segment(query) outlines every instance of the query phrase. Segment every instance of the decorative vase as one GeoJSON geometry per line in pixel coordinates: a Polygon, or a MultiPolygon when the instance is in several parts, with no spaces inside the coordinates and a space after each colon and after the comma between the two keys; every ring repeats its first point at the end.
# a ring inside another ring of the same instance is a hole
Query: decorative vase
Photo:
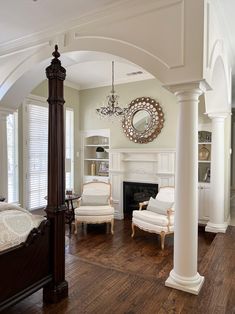
{"type": "Polygon", "coordinates": [[[209,159],[210,151],[204,146],[200,148],[199,153],[199,160],[207,160],[209,159]]]}
{"type": "Polygon", "coordinates": [[[91,164],[91,176],[95,176],[96,172],[96,166],[94,162],[91,164]]]}

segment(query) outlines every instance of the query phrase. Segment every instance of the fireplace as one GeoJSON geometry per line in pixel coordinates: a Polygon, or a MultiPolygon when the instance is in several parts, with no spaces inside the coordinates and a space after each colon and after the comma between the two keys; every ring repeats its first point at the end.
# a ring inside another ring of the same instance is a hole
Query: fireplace
{"type": "Polygon", "coordinates": [[[132,216],[132,211],[134,210],[138,210],[139,206],[139,202],[141,202],[146,201],[150,199],[150,197],[154,197],[155,198],[158,192],[158,184],[149,183],[133,182],[128,182],[124,181],[123,184],[123,205],[124,217],[127,218],[131,218],[132,216]]]}

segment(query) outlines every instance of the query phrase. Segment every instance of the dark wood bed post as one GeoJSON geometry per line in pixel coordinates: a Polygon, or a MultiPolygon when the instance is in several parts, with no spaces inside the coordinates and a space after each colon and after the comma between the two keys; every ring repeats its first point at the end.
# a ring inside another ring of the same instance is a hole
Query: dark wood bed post
{"type": "Polygon", "coordinates": [[[51,266],[53,279],[51,283],[44,287],[43,294],[43,298],[45,302],[50,302],[54,303],[63,298],[68,296],[68,284],[65,278],[65,156],[64,133],[64,108],[63,81],[65,80],[66,70],[62,67],[59,59],[60,55],[58,51],[58,47],[56,44],[55,49],[52,55],[54,56],[50,66],[46,67],[46,73],[48,80],[48,89],[49,95],[48,99],[49,107],[48,154],[48,203],[46,209],[47,216],[50,221],[51,229],[51,241],[50,245],[52,265],[51,266]]]}

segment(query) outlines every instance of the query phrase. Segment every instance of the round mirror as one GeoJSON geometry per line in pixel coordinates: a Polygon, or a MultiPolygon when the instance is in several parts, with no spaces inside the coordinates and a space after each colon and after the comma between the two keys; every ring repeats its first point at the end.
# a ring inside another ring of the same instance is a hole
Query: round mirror
{"type": "Polygon", "coordinates": [[[155,100],[148,97],[135,98],[137,99],[132,100],[128,107],[128,109],[123,118],[122,123],[123,130],[126,136],[132,141],[136,143],[147,143],[153,141],[158,135],[163,127],[164,123],[164,114],[160,105],[155,100]]]}
{"type": "Polygon", "coordinates": [[[144,110],[140,110],[136,112],[133,117],[133,126],[138,132],[142,132],[146,131],[149,127],[151,122],[151,117],[148,111],[144,110]]]}

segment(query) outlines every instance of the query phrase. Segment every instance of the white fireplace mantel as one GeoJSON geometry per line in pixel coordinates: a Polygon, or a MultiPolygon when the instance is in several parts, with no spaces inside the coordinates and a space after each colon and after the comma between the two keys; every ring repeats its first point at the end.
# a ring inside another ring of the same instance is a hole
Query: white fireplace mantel
{"type": "Polygon", "coordinates": [[[109,172],[110,174],[110,181],[112,185],[112,193],[113,203],[115,210],[115,218],[119,219],[123,219],[123,181],[150,183],[157,183],[159,187],[166,186],[174,186],[175,178],[175,149],[171,148],[148,148],[150,149],[142,148],[118,148],[109,150],[110,168],[109,172]]]}

